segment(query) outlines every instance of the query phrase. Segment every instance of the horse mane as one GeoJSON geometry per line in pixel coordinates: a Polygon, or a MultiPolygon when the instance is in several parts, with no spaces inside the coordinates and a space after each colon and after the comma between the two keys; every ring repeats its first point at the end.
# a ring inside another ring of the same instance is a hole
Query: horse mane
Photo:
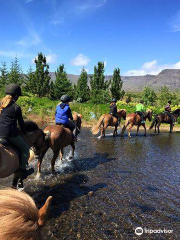
{"type": "Polygon", "coordinates": [[[26,193],[11,189],[8,189],[4,190],[0,190],[0,239],[4,239],[5,240],[9,239],[18,240],[38,240],[42,239],[38,223],[39,215],[38,210],[33,199],[27,194],[26,193]]]}
{"type": "Polygon", "coordinates": [[[31,132],[39,129],[38,125],[34,122],[29,120],[24,122],[24,127],[26,132],[31,132]]]}
{"type": "Polygon", "coordinates": [[[171,113],[175,114],[179,114],[180,113],[180,109],[179,108],[175,110],[171,113]]]}
{"type": "Polygon", "coordinates": [[[117,112],[124,112],[122,111],[127,112],[127,110],[125,109],[118,109],[117,112]]]}

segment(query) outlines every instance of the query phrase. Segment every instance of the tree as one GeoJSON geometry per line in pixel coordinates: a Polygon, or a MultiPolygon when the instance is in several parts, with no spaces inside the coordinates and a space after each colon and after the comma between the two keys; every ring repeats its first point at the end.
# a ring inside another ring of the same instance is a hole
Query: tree
{"type": "Polygon", "coordinates": [[[62,95],[67,94],[72,97],[73,97],[73,87],[70,81],[67,76],[67,74],[64,69],[64,64],[61,64],[57,69],[57,71],[55,73],[56,78],[55,81],[53,88],[54,90],[53,92],[53,96],[50,97],[54,97],[56,99],[60,99],[62,95]]]}
{"type": "Polygon", "coordinates": [[[161,105],[165,105],[167,102],[167,101],[172,99],[173,97],[173,96],[168,87],[167,86],[163,86],[160,91],[160,96],[159,97],[160,103],[161,105]]]}
{"type": "Polygon", "coordinates": [[[128,94],[126,100],[126,102],[127,104],[131,102],[132,101],[131,96],[131,94],[128,94]]]}
{"type": "Polygon", "coordinates": [[[8,84],[13,83],[17,84],[22,85],[22,84],[24,81],[23,75],[19,62],[18,58],[16,57],[14,61],[12,63],[11,61],[10,73],[9,71],[7,82],[8,84]]]}
{"type": "Polygon", "coordinates": [[[119,68],[115,68],[113,73],[113,77],[112,77],[110,90],[111,92],[112,98],[116,98],[118,100],[122,99],[125,93],[124,89],[123,91],[122,88],[123,83],[120,76],[120,70],[119,68]]]}
{"type": "Polygon", "coordinates": [[[91,102],[95,104],[101,103],[105,103],[109,102],[111,98],[110,95],[108,88],[109,88],[109,82],[107,81],[105,81],[104,68],[104,63],[102,62],[98,62],[98,66],[95,66],[94,68],[94,72],[93,76],[90,76],[91,94],[91,102]]]}
{"type": "Polygon", "coordinates": [[[149,87],[145,87],[143,91],[143,93],[142,97],[146,105],[154,105],[155,101],[156,101],[157,97],[154,91],[149,87]]]}
{"type": "Polygon", "coordinates": [[[46,61],[46,57],[42,53],[38,53],[38,57],[35,59],[36,69],[33,73],[31,67],[28,76],[29,79],[27,83],[27,88],[31,93],[36,94],[40,97],[48,95],[50,90],[50,85],[49,66],[46,61]]]}
{"type": "Polygon", "coordinates": [[[8,81],[8,73],[7,69],[6,62],[2,62],[2,66],[0,68],[0,89],[3,90],[8,81]]]}
{"type": "Polygon", "coordinates": [[[83,68],[81,72],[81,74],[78,80],[78,81],[75,91],[76,89],[76,99],[81,99],[81,102],[85,102],[89,100],[90,98],[90,90],[88,84],[88,76],[86,70],[83,68]]]}

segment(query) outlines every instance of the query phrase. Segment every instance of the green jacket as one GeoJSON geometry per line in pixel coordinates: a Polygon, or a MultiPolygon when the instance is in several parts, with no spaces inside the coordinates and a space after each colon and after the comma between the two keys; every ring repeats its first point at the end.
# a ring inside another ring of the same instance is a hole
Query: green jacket
{"type": "Polygon", "coordinates": [[[136,105],[136,111],[145,112],[146,110],[143,104],[140,103],[136,105]]]}

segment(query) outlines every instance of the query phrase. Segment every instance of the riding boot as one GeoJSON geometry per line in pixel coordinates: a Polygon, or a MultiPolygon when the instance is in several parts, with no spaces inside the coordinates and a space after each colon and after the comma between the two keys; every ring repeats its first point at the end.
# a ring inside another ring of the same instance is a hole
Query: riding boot
{"type": "Polygon", "coordinates": [[[22,171],[18,170],[14,173],[12,185],[11,187],[15,189],[17,189],[18,182],[21,174],[21,172],[22,171]]]}

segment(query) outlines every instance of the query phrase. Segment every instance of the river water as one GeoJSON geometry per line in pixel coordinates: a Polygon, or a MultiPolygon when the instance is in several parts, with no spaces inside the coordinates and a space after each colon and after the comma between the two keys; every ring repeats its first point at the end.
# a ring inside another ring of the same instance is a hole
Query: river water
{"type": "MultiPolygon", "coordinates": [[[[83,127],[80,137],[81,140],[76,144],[76,154],[74,160],[69,160],[68,156],[70,148],[66,148],[66,158],[62,165],[57,159],[56,166],[57,175],[51,176],[50,161],[53,152],[48,151],[43,162],[42,175],[39,179],[33,176],[25,182],[25,191],[33,197],[38,207],[42,206],[45,200],[49,195],[53,195],[53,200],[52,207],[49,219],[42,231],[45,240],[53,239],[73,240],[77,239],[84,240],[112,240],[116,239],[120,240],[143,239],[175,240],[180,238],[180,143],[180,133],[161,133],[160,135],[150,134],[144,138],[142,131],[137,138],[133,132],[131,140],[126,136],[123,138],[118,137],[114,138],[110,133],[106,138],[99,139],[91,134],[89,129],[83,127]],[[171,233],[143,233],[140,237],[135,234],[136,227],[142,227],[144,231],[150,230],[172,230],[171,233]]],[[[12,177],[0,181],[0,189],[10,185],[12,177]]],[[[35,167],[36,163],[34,160],[33,164],[35,167]]]]}

